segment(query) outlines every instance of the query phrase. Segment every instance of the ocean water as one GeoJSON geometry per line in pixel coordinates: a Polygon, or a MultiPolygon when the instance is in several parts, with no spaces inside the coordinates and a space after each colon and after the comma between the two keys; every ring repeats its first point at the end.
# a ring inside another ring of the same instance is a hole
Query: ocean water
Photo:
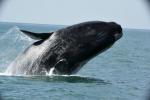
{"type": "Polygon", "coordinates": [[[124,36],[120,40],[115,43],[115,45],[105,52],[99,55],[93,59],[80,70],[77,74],[69,76],[8,76],[3,74],[9,65],[17,56],[23,52],[25,48],[26,48],[35,41],[29,38],[19,31],[19,29],[24,29],[37,32],[46,32],[53,31],[66,26],[58,25],[48,25],[17,23],[8,23],[0,22],[0,100],[144,100],[147,95],[150,88],[150,30],[138,29],[123,29],[124,36]]]}

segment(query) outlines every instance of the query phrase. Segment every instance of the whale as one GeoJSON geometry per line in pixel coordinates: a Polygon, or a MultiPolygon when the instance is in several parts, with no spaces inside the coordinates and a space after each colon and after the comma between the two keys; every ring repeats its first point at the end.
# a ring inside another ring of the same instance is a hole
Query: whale
{"type": "Polygon", "coordinates": [[[41,33],[31,32],[27,30],[19,30],[22,31],[20,32],[25,34],[31,38],[36,40],[36,42],[35,42],[25,49],[25,50],[22,54],[18,55],[14,61],[10,64],[6,71],[6,73],[13,75],[46,75],[47,73],[51,73],[61,75],[69,75],[77,73],[85,64],[93,58],[105,51],[113,46],[114,43],[121,38],[123,34],[121,25],[120,25],[115,22],[93,21],[87,21],[89,22],[84,22],[65,27],[61,29],[59,29],[53,32],[41,33]]]}

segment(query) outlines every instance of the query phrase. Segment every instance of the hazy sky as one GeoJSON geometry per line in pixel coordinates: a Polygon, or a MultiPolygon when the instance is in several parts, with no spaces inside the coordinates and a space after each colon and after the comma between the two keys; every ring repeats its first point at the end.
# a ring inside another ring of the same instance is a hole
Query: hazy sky
{"type": "Polygon", "coordinates": [[[57,24],[68,25],[91,20],[111,21],[115,21],[120,24],[124,27],[129,28],[146,28],[150,29],[150,15],[147,10],[145,3],[143,3],[143,0],[7,0],[3,9],[1,12],[0,21],[15,22],[35,23],[52,24],[57,24]]]}

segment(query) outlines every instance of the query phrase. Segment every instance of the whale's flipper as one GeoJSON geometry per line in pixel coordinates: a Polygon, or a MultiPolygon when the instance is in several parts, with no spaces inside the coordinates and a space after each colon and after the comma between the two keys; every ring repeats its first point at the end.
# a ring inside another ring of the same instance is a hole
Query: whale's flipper
{"type": "Polygon", "coordinates": [[[33,39],[40,40],[44,40],[50,37],[53,33],[54,32],[46,33],[36,33],[24,30],[19,30],[22,32],[27,35],[33,39]]]}

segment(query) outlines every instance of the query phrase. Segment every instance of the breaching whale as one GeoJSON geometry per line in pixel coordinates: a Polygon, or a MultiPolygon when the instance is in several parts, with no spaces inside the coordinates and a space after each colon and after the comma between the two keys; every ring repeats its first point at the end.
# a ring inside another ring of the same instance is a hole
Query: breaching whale
{"type": "Polygon", "coordinates": [[[66,27],[58,30],[54,32],[44,33],[37,33],[31,32],[24,30],[20,30],[24,33],[30,37],[37,40],[36,42],[35,42],[31,45],[20,55],[12,62],[6,71],[6,73],[8,73],[12,75],[44,75],[49,72],[52,71],[52,73],[57,74],[66,74],[68,75],[76,73],[77,71],[91,59],[97,55],[103,52],[112,46],[116,41],[122,37],[122,29],[120,25],[114,22],[93,21],[88,21],[90,22],[85,22],[66,27]]]}

